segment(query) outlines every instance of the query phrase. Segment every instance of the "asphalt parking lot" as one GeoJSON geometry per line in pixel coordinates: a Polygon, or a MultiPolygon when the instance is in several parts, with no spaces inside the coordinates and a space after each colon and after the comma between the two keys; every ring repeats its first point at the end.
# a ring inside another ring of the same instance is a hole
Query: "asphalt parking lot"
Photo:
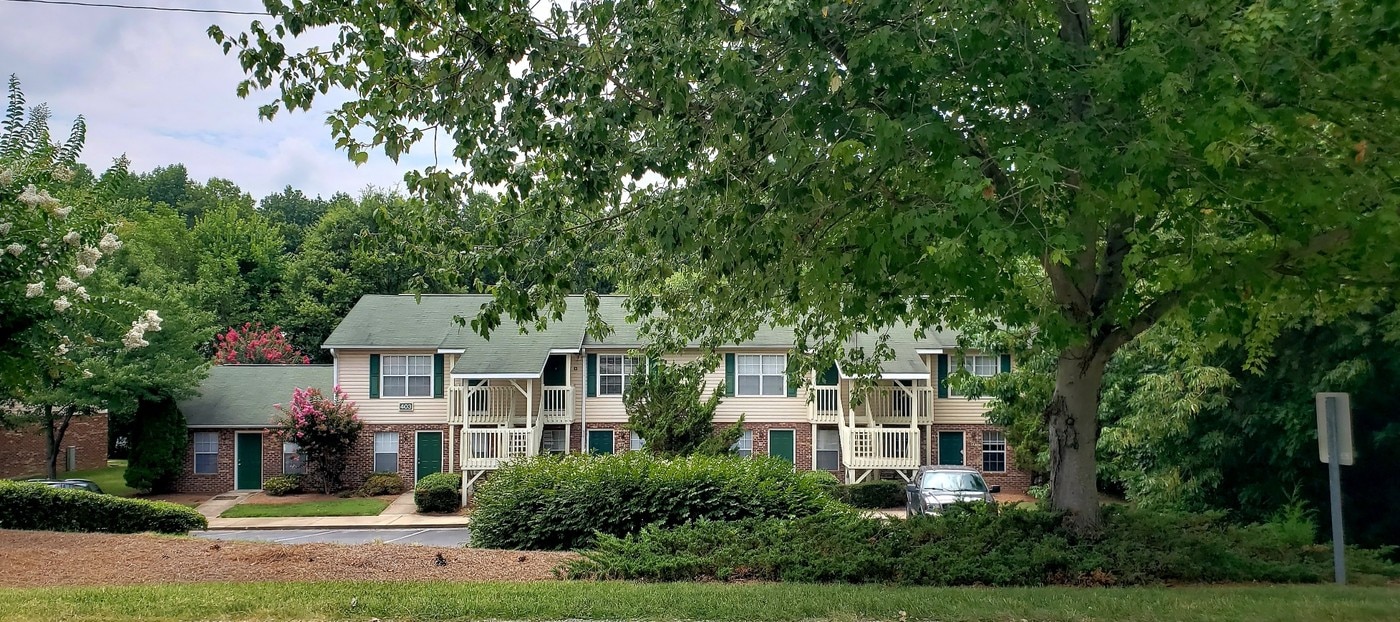
{"type": "Polygon", "coordinates": [[[322,543],[357,544],[376,543],[408,545],[412,544],[447,547],[464,546],[470,542],[469,528],[410,528],[406,529],[274,529],[242,530],[213,530],[191,532],[194,536],[208,539],[271,542],[285,544],[322,543]]]}

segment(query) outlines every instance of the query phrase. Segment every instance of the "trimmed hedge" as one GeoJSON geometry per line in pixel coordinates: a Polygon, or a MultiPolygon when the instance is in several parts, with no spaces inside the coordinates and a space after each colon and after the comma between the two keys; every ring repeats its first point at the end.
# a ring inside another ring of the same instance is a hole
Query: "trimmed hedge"
{"type": "Polygon", "coordinates": [[[518,549],[571,549],[590,545],[598,532],[618,536],[636,532],[650,524],[678,525],[697,520],[739,520],[749,518],[791,518],[813,514],[832,503],[822,485],[793,471],[791,463],[769,458],[748,459],[731,456],[695,456],[667,459],[639,451],[609,456],[573,455],[560,457],[542,456],[512,464],[494,473],[476,490],[472,540],[478,547],[518,549]]]}
{"type": "Polygon", "coordinates": [[[430,474],[420,479],[417,483],[414,490],[414,500],[419,512],[454,512],[461,508],[461,495],[462,477],[460,473],[439,472],[430,474]]]}
{"type": "Polygon", "coordinates": [[[173,503],[132,499],[77,490],[52,488],[42,484],[0,480],[0,528],[55,531],[133,533],[145,532],[180,533],[207,528],[207,520],[195,510],[173,503]]]}
{"type": "Polygon", "coordinates": [[[397,473],[375,473],[366,477],[365,482],[355,491],[355,496],[365,497],[387,495],[399,495],[406,491],[406,485],[402,477],[397,473]]]}
{"type": "Polygon", "coordinates": [[[856,484],[839,486],[836,490],[836,498],[854,507],[868,509],[879,509],[905,506],[907,501],[905,488],[906,484],[899,481],[880,480],[856,484]]]}
{"type": "MultiPolygon", "coordinates": [[[[1331,577],[1330,547],[1313,545],[1311,527],[1273,523],[1240,527],[1225,524],[1219,514],[1162,514],[1124,508],[1106,508],[1102,533],[1095,537],[1080,537],[1068,528],[1061,513],[983,504],[952,506],[940,516],[921,516],[907,521],[865,518],[853,510],[832,511],[793,520],[753,519],[735,522],[699,522],[671,529],[652,527],[625,538],[602,536],[594,549],[562,567],[568,578],[663,581],[726,580],[1010,586],[1080,585],[1084,586],[1236,582],[1319,582],[1331,577]]],[[[1347,561],[1357,582],[1382,582],[1400,576],[1400,567],[1383,559],[1389,550],[1351,550],[1347,561]]]]}
{"type": "Polygon", "coordinates": [[[300,476],[296,475],[281,475],[270,477],[264,480],[262,488],[263,492],[270,496],[284,496],[284,495],[301,493],[303,489],[300,476]]]}

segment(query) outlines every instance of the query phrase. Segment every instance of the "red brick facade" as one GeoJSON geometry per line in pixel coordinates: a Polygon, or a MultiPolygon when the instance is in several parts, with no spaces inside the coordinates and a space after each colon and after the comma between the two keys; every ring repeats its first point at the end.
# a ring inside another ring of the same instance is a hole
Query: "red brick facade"
{"type": "MultiPolygon", "coordinates": [[[[184,492],[220,493],[235,490],[235,434],[255,434],[262,437],[262,480],[284,474],[282,443],[260,430],[219,429],[215,430],[191,430],[189,444],[185,451],[183,473],[175,482],[175,491],[184,492]],[[214,474],[194,474],[194,436],[195,432],[213,432],[218,434],[217,468],[214,474]]],[[[376,432],[395,432],[399,433],[398,458],[398,472],[409,487],[415,482],[417,431],[436,431],[442,433],[441,456],[443,468],[448,464],[448,426],[435,427],[423,425],[386,425],[366,424],[352,448],[342,482],[347,487],[357,487],[373,472],[374,456],[374,437],[376,432]]]]}
{"type": "MultiPolygon", "coordinates": [[[[365,425],[351,453],[344,479],[345,486],[356,486],[373,472],[374,452],[374,436],[376,432],[394,432],[399,433],[398,471],[408,486],[413,484],[416,467],[416,433],[420,431],[437,431],[443,434],[441,459],[444,468],[458,461],[449,454],[448,426],[437,427],[419,424],[391,425],[365,425]]],[[[216,473],[208,475],[193,474],[193,432],[186,452],[184,474],[176,481],[176,489],[182,492],[220,493],[234,489],[234,432],[261,434],[261,431],[238,431],[226,429],[215,431],[220,435],[216,473]]],[[[752,433],[752,455],[764,456],[769,453],[769,433],[773,430],[794,430],[796,469],[813,470],[815,448],[812,424],[803,421],[786,423],[746,423],[744,428],[752,433]]],[[[920,428],[925,440],[921,457],[922,464],[938,464],[938,431],[956,431],[964,433],[963,464],[980,469],[983,465],[983,432],[997,428],[985,425],[933,425],[920,428]]],[[[1024,493],[1030,484],[1030,473],[1015,469],[1013,457],[1008,447],[1005,472],[983,472],[988,484],[999,485],[1004,492],[1024,493]]],[[[264,435],[262,446],[262,475],[264,479],[283,473],[281,444],[264,435]]],[[[588,425],[587,430],[609,430],[613,433],[614,451],[620,453],[630,450],[630,434],[625,423],[597,423],[588,425]]],[[[585,429],[580,425],[571,425],[569,447],[572,452],[582,451],[585,429]]],[[[844,479],[844,471],[839,469],[834,474],[844,479]]],[[[557,430],[563,426],[547,426],[557,430]]]]}
{"type": "MultiPolygon", "coordinates": [[[[19,427],[13,430],[0,428],[0,478],[12,478],[45,475],[47,470],[45,430],[41,425],[19,427]]],[[[73,418],[62,440],[57,462],[60,477],[66,470],[66,453],[71,446],[76,449],[76,470],[86,470],[106,467],[108,457],[108,418],[106,413],[73,418]]]]}
{"type": "Polygon", "coordinates": [[[926,449],[927,455],[926,464],[938,464],[938,432],[962,432],[964,441],[963,456],[963,464],[980,470],[989,485],[999,485],[1003,492],[1025,494],[1031,483],[1031,473],[1016,468],[1009,442],[1006,450],[1005,471],[991,472],[983,470],[983,433],[998,430],[996,426],[968,424],[970,425],[933,425],[928,427],[926,449]]]}

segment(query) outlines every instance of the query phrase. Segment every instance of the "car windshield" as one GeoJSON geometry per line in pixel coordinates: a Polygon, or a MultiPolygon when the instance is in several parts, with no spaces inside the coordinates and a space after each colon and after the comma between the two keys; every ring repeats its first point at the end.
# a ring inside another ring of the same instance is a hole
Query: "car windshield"
{"type": "Polygon", "coordinates": [[[931,471],[924,473],[921,483],[921,488],[928,490],[954,491],[987,492],[987,487],[982,477],[977,473],[931,471]]]}

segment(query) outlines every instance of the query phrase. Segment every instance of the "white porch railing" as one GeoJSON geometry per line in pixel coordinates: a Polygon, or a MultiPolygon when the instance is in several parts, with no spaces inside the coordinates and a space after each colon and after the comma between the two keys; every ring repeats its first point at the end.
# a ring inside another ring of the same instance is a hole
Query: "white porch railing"
{"type": "Polygon", "coordinates": [[[542,390],[540,413],[545,424],[568,424],[573,422],[573,396],[572,387],[566,386],[545,386],[542,390]]]}
{"type": "Polygon", "coordinates": [[[481,385],[471,386],[455,384],[449,387],[449,406],[448,423],[458,425],[506,425],[511,423],[511,417],[516,411],[516,398],[523,399],[518,389],[512,386],[493,386],[481,385]]]}
{"type": "MultiPolygon", "coordinates": [[[[909,424],[911,417],[918,417],[918,423],[932,423],[933,405],[936,395],[931,387],[876,386],[870,389],[859,403],[849,405],[859,425],[878,423],[891,424],[909,424]]],[[[842,408],[840,389],[836,386],[815,386],[811,388],[814,397],[809,405],[809,419],[812,423],[825,424],[841,424],[842,408]]]]}
{"type": "Polygon", "coordinates": [[[538,447],[539,426],[534,428],[464,429],[462,433],[462,459],[461,469],[466,470],[491,470],[498,469],[502,463],[510,459],[527,457],[535,454],[538,447]]]}
{"type": "Polygon", "coordinates": [[[915,429],[885,428],[854,428],[843,426],[840,429],[844,462],[847,469],[912,469],[919,467],[919,431],[915,429]]]}

